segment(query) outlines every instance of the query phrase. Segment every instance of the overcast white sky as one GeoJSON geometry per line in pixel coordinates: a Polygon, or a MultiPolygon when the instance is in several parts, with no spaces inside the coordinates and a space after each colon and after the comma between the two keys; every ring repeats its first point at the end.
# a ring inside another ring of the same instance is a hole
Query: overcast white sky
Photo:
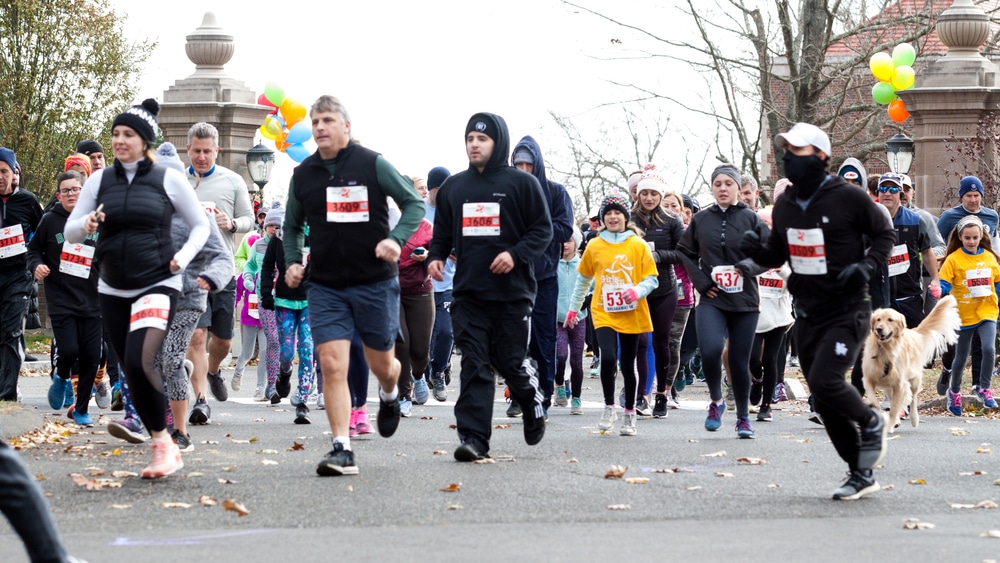
{"type": "MultiPolygon", "coordinates": [[[[631,95],[606,83],[644,74],[648,83],[668,83],[684,91],[683,68],[670,67],[664,62],[600,61],[638,46],[634,39],[621,46],[610,42],[624,31],[554,0],[509,0],[501,2],[439,1],[412,2],[406,1],[319,2],[300,0],[174,0],[166,4],[130,0],[112,0],[115,8],[127,14],[126,34],[133,39],[150,39],[159,43],[142,76],[138,98],[161,97],[173,82],[195,72],[184,51],[187,36],[201,24],[205,12],[212,11],[221,27],[236,38],[235,56],[226,66],[226,72],[259,94],[270,80],[282,85],[287,95],[309,106],[320,94],[336,94],[351,112],[353,133],[368,146],[380,152],[405,175],[425,175],[430,168],[441,164],[456,172],[468,167],[462,137],[467,119],[477,111],[492,111],[507,119],[513,142],[527,133],[537,137],[544,153],[553,152],[563,140],[546,112],[575,115],[604,103],[627,99],[631,95]]],[[[294,163],[280,153],[266,199],[284,191],[294,163]]],[[[642,22],[650,4],[641,0],[622,0],[613,7],[620,15],[637,15],[642,22]]],[[[674,110],[674,123],[682,124],[685,117],[674,110]]],[[[602,2],[588,2],[602,9],[613,9],[602,2]]],[[[668,143],[661,159],[673,152],[668,143]]],[[[648,14],[664,17],[663,9],[648,14]]]]}

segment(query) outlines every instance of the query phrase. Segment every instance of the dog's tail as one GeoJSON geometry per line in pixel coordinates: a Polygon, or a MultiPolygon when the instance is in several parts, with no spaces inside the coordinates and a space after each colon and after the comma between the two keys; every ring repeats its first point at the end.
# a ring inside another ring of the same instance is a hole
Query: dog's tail
{"type": "Polygon", "coordinates": [[[920,336],[924,366],[934,360],[935,354],[942,354],[948,346],[955,343],[958,338],[958,332],[961,327],[961,321],[957,308],[956,298],[950,294],[941,299],[927,316],[914,330],[920,336]]]}

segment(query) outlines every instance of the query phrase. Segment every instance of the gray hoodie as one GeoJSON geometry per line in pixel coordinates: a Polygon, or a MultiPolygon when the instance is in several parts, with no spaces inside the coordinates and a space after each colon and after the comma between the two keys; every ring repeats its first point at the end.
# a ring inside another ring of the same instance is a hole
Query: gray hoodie
{"type": "Polygon", "coordinates": [[[853,168],[859,173],[862,190],[863,189],[867,191],[867,174],[864,166],[857,158],[850,157],[845,160],[839,169],[837,175],[843,177],[846,171],[845,168],[853,168]]]}
{"type": "MultiPolygon", "coordinates": [[[[183,288],[177,304],[177,310],[190,309],[204,312],[207,306],[207,298],[208,292],[198,287],[197,278],[202,277],[208,280],[214,291],[222,289],[230,282],[235,267],[233,257],[223,242],[222,234],[214,221],[209,221],[211,232],[205,244],[184,271],[183,280],[183,288]]],[[[171,234],[175,248],[180,249],[189,238],[190,228],[175,214],[171,226],[171,234]]]]}

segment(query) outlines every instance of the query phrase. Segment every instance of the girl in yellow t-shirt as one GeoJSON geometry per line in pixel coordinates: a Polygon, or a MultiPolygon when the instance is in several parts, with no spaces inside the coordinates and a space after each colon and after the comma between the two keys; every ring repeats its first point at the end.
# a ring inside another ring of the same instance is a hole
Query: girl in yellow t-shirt
{"type": "Polygon", "coordinates": [[[599,235],[588,244],[578,267],[580,275],[576,282],[565,323],[566,328],[573,328],[578,322],[577,316],[592,281],[596,283],[591,312],[600,350],[602,386],[606,405],[598,425],[602,431],[609,431],[617,418],[614,399],[615,375],[618,368],[618,345],[621,350],[621,367],[624,378],[625,402],[620,435],[635,435],[637,381],[634,364],[640,335],[653,330],[645,297],[658,286],[658,272],[648,245],[636,234],[634,225],[629,222],[629,200],[623,193],[612,193],[603,199],[599,217],[604,225],[599,235]]]}
{"type": "Polygon", "coordinates": [[[952,365],[950,384],[947,393],[949,411],[956,416],[962,415],[961,381],[974,334],[978,334],[982,345],[982,364],[980,386],[973,385],[973,392],[978,394],[987,408],[996,408],[997,404],[990,389],[990,383],[995,357],[995,341],[998,313],[998,288],[1000,284],[1000,267],[997,256],[992,248],[989,235],[978,216],[970,215],[960,219],[950,235],[947,250],[947,255],[940,271],[942,294],[953,293],[957,301],[962,325],[952,365]]]}

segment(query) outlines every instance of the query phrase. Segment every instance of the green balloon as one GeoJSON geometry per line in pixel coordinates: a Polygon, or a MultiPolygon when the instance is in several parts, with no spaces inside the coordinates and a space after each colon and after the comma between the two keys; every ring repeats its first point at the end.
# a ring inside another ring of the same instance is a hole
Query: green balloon
{"type": "Polygon", "coordinates": [[[894,47],[892,54],[893,63],[895,67],[906,66],[912,66],[915,61],[916,53],[913,47],[908,43],[903,43],[894,47]]]}
{"type": "Polygon", "coordinates": [[[897,98],[894,87],[888,82],[883,82],[879,81],[872,89],[872,97],[875,102],[882,105],[887,105],[897,98]]]}
{"type": "Polygon", "coordinates": [[[283,89],[273,82],[269,82],[265,86],[264,94],[268,101],[272,103],[276,107],[280,107],[285,99],[285,94],[283,89]]]}

